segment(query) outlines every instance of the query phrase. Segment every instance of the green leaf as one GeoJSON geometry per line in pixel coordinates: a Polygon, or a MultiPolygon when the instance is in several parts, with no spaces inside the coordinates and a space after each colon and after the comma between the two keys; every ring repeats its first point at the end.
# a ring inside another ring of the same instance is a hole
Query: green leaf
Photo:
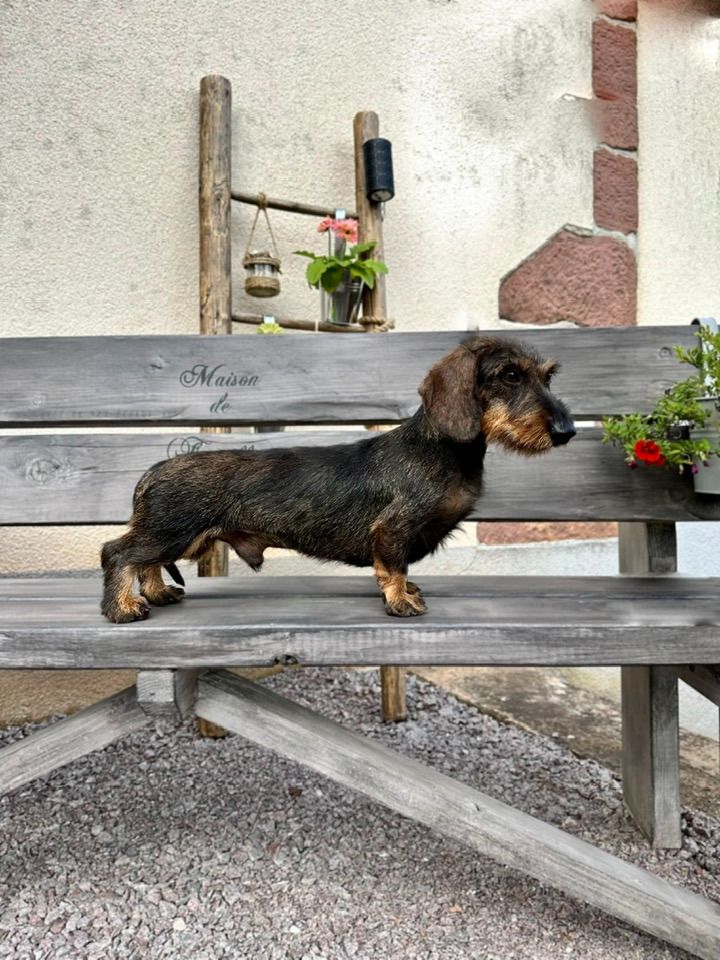
{"type": "Polygon", "coordinates": [[[373,289],[375,284],[375,275],[371,270],[367,268],[365,263],[362,261],[351,265],[349,269],[352,276],[356,277],[363,281],[370,289],[373,289]]]}
{"type": "Polygon", "coordinates": [[[342,281],[344,273],[344,268],[339,264],[331,264],[325,271],[322,276],[321,283],[324,290],[329,293],[334,293],[342,281]]]}
{"type": "Polygon", "coordinates": [[[366,241],[366,242],[355,244],[350,249],[350,253],[354,256],[367,252],[375,248],[377,244],[377,241],[366,241]]]}
{"type": "Polygon", "coordinates": [[[349,268],[351,276],[357,277],[367,283],[371,280],[375,280],[375,274],[367,268],[362,260],[358,260],[357,263],[351,263],[349,268]]]}
{"type": "Polygon", "coordinates": [[[310,285],[316,286],[328,268],[325,258],[321,258],[315,260],[307,266],[306,277],[310,285]]]}
{"type": "Polygon", "coordinates": [[[315,260],[318,255],[309,251],[303,250],[297,250],[293,252],[294,254],[310,258],[315,260]]]}
{"type": "Polygon", "coordinates": [[[365,265],[370,267],[375,273],[379,273],[386,274],[389,272],[387,266],[384,262],[371,259],[367,259],[369,260],[362,261],[365,265]]]}

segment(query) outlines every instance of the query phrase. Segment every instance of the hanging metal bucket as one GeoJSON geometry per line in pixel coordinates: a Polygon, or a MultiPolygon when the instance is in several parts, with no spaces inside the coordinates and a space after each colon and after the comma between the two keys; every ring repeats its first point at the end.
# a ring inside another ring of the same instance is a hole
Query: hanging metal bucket
{"type": "MultiPolygon", "coordinates": [[[[703,494],[720,495],[720,458],[713,455],[704,463],[696,463],[697,471],[693,476],[694,492],[703,494]]],[[[720,437],[720,398],[714,397],[705,397],[698,401],[709,415],[703,427],[694,427],[691,432],[692,439],[707,439],[717,448],[720,437]]]]}

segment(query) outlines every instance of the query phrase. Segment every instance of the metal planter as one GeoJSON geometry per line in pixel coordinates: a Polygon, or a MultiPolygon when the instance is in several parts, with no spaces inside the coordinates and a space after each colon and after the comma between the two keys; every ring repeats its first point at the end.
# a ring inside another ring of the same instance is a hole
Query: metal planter
{"type": "MultiPolygon", "coordinates": [[[[693,427],[691,433],[692,439],[707,439],[717,448],[720,444],[720,397],[706,397],[698,401],[710,414],[703,427],[693,427]]],[[[707,462],[697,464],[698,469],[693,478],[695,492],[701,494],[720,495],[720,456],[711,456],[707,462]]]]}

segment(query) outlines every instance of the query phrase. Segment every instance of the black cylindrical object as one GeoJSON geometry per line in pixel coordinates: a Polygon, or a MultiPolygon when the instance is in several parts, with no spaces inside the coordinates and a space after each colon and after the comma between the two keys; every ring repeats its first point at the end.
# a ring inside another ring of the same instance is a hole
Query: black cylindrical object
{"type": "Polygon", "coordinates": [[[365,141],[363,145],[366,185],[366,197],[373,202],[384,202],[391,199],[394,195],[394,181],[392,159],[392,146],[389,140],[381,138],[375,138],[365,141]]]}

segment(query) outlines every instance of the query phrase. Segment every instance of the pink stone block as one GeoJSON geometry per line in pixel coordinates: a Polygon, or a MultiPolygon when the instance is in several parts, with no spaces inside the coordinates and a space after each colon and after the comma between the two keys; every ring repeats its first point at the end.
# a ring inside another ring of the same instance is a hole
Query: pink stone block
{"type": "Polygon", "coordinates": [[[605,229],[616,230],[626,233],[638,231],[638,182],[637,163],[635,159],[601,148],[595,151],[593,168],[594,200],[593,206],[595,223],[605,229]]]}
{"type": "Polygon", "coordinates": [[[616,238],[579,234],[564,227],[502,280],[499,293],[499,309],[501,317],[512,321],[545,325],[561,321],[570,321],[582,326],[624,326],[636,323],[636,263],[634,253],[626,243],[616,238]]]}

